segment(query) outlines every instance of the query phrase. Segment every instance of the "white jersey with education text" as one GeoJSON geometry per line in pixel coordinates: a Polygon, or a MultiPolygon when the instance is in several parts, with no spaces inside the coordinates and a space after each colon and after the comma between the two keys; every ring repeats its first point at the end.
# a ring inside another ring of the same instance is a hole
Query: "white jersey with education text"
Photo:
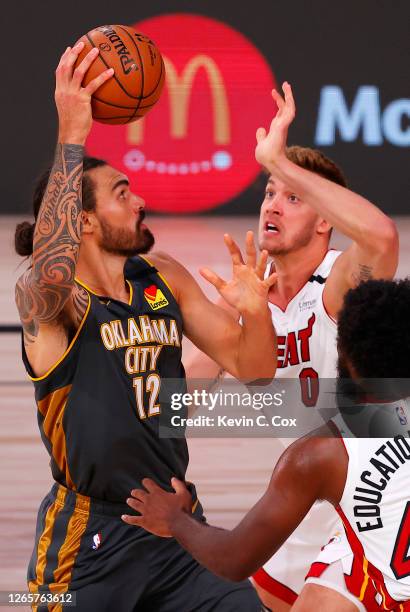
{"type": "Polygon", "coordinates": [[[381,589],[385,586],[389,595],[396,600],[410,599],[410,559],[409,555],[410,533],[410,449],[409,438],[398,434],[395,438],[384,439],[376,438],[344,438],[344,443],[349,457],[348,472],[344,492],[339,505],[339,511],[345,525],[348,540],[355,557],[365,558],[368,562],[368,573],[376,581],[382,579],[381,589]]]}
{"type": "MultiPolygon", "coordinates": [[[[295,379],[296,384],[286,385],[292,392],[291,406],[296,408],[300,415],[308,415],[303,417],[306,427],[305,432],[298,428],[299,436],[311,431],[323,424],[315,410],[321,402],[320,379],[328,379],[321,382],[334,383],[336,376],[336,365],[337,359],[336,340],[337,324],[327,313],[323,301],[323,293],[327,279],[334,263],[341,251],[329,250],[323,260],[306,283],[288,304],[285,311],[273,304],[269,304],[278,339],[278,368],[274,379],[295,379]]],[[[317,556],[321,548],[335,533],[343,530],[341,523],[333,507],[326,502],[315,503],[307,516],[278,552],[254,576],[255,581],[274,595],[292,604],[304,584],[304,579],[312,563],[317,556]]],[[[295,439],[281,439],[277,441],[285,450],[295,439]]],[[[328,402],[329,395],[333,395],[325,392],[325,402],[328,402]]]]}
{"type": "Polygon", "coordinates": [[[320,584],[327,568],[341,563],[347,590],[370,611],[395,610],[403,612],[410,609],[410,402],[408,398],[391,403],[363,405],[364,413],[383,412],[384,422],[389,415],[388,438],[356,438],[340,414],[333,420],[339,431],[348,456],[348,468],[343,494],[337,510],[343,521],[345,530],[339,537],[333,538],[322,550],[310,569],[307,581],[320,584]]]}

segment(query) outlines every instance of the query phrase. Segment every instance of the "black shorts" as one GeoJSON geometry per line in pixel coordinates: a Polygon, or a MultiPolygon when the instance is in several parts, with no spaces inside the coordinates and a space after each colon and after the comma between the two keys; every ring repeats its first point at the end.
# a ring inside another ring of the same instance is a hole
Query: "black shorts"
{"type": "MultiPolygon", "coordinates": [[[[28,571],[29,590],[33,593],[62,593],[68,591],[75,593],[76,601],[75,607],[62,606],[64,610],[79,612],[204,612],[216,611],[249,612],[262,610],[255,591],[249,581],[235,583],[221,579],[201,566],[172,538],[159,538],[140,528],[125,524],[120,518],[121,514],[133,512],[127,505],[102,502],[75,493],[56,484],[42,502],[38,514],[35,545],[28,571]]],[[[39,605],[35,609],[39,612],[63,609],[56,606],[39,605]]],[[[196,504],[195,514],[202,516],[200,505],[196,504]]]]}

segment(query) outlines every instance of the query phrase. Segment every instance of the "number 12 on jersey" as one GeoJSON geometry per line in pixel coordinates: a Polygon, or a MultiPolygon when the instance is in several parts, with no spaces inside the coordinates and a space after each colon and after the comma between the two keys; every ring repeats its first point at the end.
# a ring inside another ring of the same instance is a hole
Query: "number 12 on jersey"
{"type": "Polygon", "coordinates": [[[161,410],[160,404],[157,402],[161,385],[161,380],[159,375],[155,373],[151,373],[145,378],[141,376],[133,379],[133,386],[135,391],[138,415],[143,420],[148,417],[157,416],[160,414],[161,410]],[[144,406],[144,396],[146,392],[149,395],[148,408],[147,412],[144,406]]]}

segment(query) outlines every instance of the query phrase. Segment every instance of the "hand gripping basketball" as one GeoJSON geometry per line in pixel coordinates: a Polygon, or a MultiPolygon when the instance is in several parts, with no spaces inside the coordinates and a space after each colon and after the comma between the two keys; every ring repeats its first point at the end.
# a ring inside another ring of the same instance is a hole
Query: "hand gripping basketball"
{"type": "Polygon", "coordinates": [[[100,26],[91,30],[81,37],[84,46],[77,60],[76,65],[80,63],[89,51],[94,47],[99,49],[98,60],[92,64],[83,81],[84,86],[94,79],[102,70],[110,67],[114,69],[114,78],[101,86],[96,95],[92,95],[92,109],[93,119],[104,124],[128,124],[139,119],[152,109],[159,100],[165,82],[165,65],[159,49],[151,38],[129,26],[116,24],[100,26]]]}
{"type": "Polygon", "coordinates": [[[99,50],[94,48],[87,54],[78,66],[74,68],[76,61],[84,46],[82,40],[72,48],[68,47],[61,57],[59,64],[56,70],[56,83],[55,98],[59,119],[59,142],[74,144],[84,144],[92,125],[91,97],[100,86],[113,76],[114,70],[111,68],[102,72],[83,88],[82,83],[85,75],[99,54],[99,50]]]}

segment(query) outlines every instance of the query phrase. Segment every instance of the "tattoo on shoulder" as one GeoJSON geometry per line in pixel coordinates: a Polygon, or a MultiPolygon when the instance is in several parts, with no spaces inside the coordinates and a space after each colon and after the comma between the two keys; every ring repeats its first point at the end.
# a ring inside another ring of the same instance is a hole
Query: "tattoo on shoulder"
{"type": "Polygon", "coordinates": [[[33,311],[35,310],[31,293],[27,288],[27,279],[28,273],[26,272],[19,280],[16,285],[15,292],[15,299],[18,311],[19,311],[21,321],[23,329],[24,339],[26,343],[33,343],[38,333],[38,323],[33,316],[33,311]]]}
{"type": "Polygon", "coordinates": [[[82,228],[81,216],[82,208],[82,181],[84,148],[80,145],[58,144],[54,162],[38,216],[34,234],[32,263],[31,267],[19,280],[16,286],[16,302],[22,322],[26,340],[33,342],[38,333],[39,324],[55,321],[69,298],[74,286],[74,279],[82,228]]]}
{"type": "Polygon", "coordinates": [[[87,291],[82,287],[76,286],[72,294],[72,301],[76,328],[80,325],[83,319],[89,303],[89,295],[87,291]]]}
{"type": "Polygon", "coordinates": [[[367,265],[361,264],[359,262],[357,271],[356,271],[352,274],[352,278],[357,286],[360,282],[364,282],[372,279],[373,277],[372,271],[373,269],[372,267],[367,265]]]}

